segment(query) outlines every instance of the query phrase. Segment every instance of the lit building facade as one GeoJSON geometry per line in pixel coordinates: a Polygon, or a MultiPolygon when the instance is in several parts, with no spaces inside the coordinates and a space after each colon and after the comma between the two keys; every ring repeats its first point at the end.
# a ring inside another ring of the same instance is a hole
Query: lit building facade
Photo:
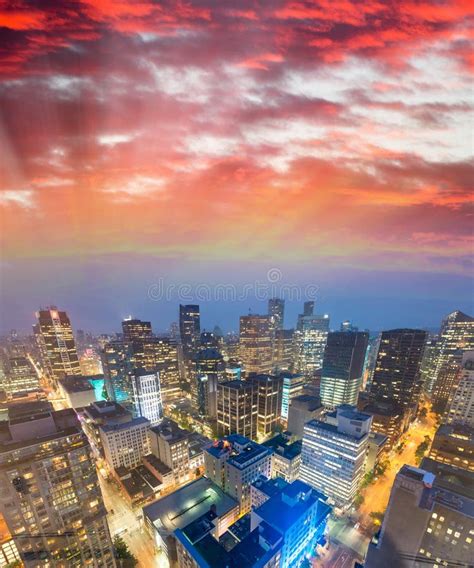
{"type": "Polygon", "coordinates": [[[179,326],[181,342],[182,347],[186,380],[191,383],[193,376],[193,362],[199,347],[201,330],[200,327],[200,310],[199,305],[179,305],[179,326]]]}
{"type": "Polygon", "coordinates": [[[37,320],[37,324],[34,328],[44,367],[48,375],[51,379],[57,380],[67,375],[80,375],[81,371],[71,324],[68,316],[65,311],[60,311],[53,306],[45,310],[39,310],[36,314],[37,320]]]}
{"type": "Polygon", "coordinates": [[[369,547],[365,564],[366,568],[378,568],[384,566],[402,566],[408,568],[414,568],[420,566],[467,566],[472,564],[474,532],[474,501],[473,496],[474,474],[425,458],[419,468],[404,465],[397,475],[393,484],[387,509],[385,513],[380,535],[369,547]]]}
{"type": "Polygon", "coordinates": [[[294,374],[286,372],[281,373],[282,383],[282,392],[281,417],[284,421],[288,421],[288,413],[291,400],[302,393],[304,382],[304,376],[301,374],[294,374]]]}
{"type": "Polygon", "coordinates": [[[11,357],[8,359],[8,363],[6,371],[6,381],[3,382],[2,387],[7,393],[14,394],[23,391],[33,391],[39,388],[39,380],[36,372],[28,359],[22,355],[17,357],[11,357]]]}
{"type": "Polygon", "coordinates": [[[370,389],[370,399],[372,403],[387,403],[397,405],[406,413],[414,414],[418,404],[422,388],[422,382],[420,370],[427,333],[423,330],[405,329],[397,329],[382,332],[376,364],[370,389]]]}
{"type": "Polygon", "coordinates": [[[460,311],[455,311],[450,314],[443,320],[440,331],[439,338],[439,343],[434,382],[432,390],[432,400],[434,409],[438,412],[443,413],[450,399],[453,389],[456,385],[459,370],[461,365],[463,352],[474,349],[474,318],[460,311]]]}
{"type": "Polygon", "coordinates": [[[195,379],[192,384],[192,394],[195,407],[200,413],[214,420],[217,416],[217,385],[225,380],[225,365],[222,354],[216,348],[208,347],[199,351],[196,357],[196,372],[195,379]]]}
{"type": "Polygon", "coordinates": [[[464,352],[461,364],[461,368],[459,372],[458,383],[452,395],[452,398],[447,411],[447,422],[466,425],[474,428],[474,350],[464,352]]]}
{"type": "Polygon", "coordinates": [[[325,350],[322,369],[320,389],[321,402],[325,407],[333,409],[343,404],[356,405],[361,384],[364,364],[368,343],[368,333],[349,331],[329,333],[325,350]]]}
{"type": "Polygon", "coordinates": [[[258,401],[256,388],[252,382],[234,380],[219,383],[217,387],[217,428],[219,436],[226,436],[232,434],[239,434],[254,440],[257,435],[258,401]]]}
{"type": "Polygon", "coordinates": [[[182,429],[172,420],[166,419],[159,425],[151,428],[149,432],[150,445],[151,453],[157,457],[162,462],[172,470],[175,484],[179,485],[189,480],[191,467],[189,443],[190,441],[190,432],[182,429]]]}
{"type": "Polygon", "coordinates": [[[372,420],[371,416],[357,411],[354,407],[341,406],[334,412],[325,416],[325,422],[314,420],[304,425],[301,467],[301,479],[334,501],[338,506],[343,507],[350,506],[356,495],[365,472],[365,463],[369,441],[369,433],[372,420]]]}
{"type": "Polygon", "coordinates": [[[228,494],[239,502],[241,515],[248,513],[251,508],[251,484],[261,476],[271,478],[272,466],[272,449],[256,443],[240,435],[231,435],[209,447],[205,452],[205,475],[228,494]]]}
{"type": "Polygon", "coordinates": [[[142,321],[138,319],[129,318],[122,321],[122,325],[123,339],[126,342],[131,342],[135,340],[141,340],[152,337],[152,327],[150,322],[146,321],[142,321]]]}
{"type": "Polygon", "coordinates": [[[272,298],[268,300],[268,315],[271,317],[274,330],[282,330],[284,325],[284,313],[285,303],[284,299],[276,298],[272,298]]]}
{"type": "Polygon", "coordinates": [[[283,378],[270,375],[257,375],[249,377],[248,382],[252,383],[257,394],[257,435],[261,438],[265,438],[275,431],[280,424],[281,409],[282,403],[282,394],[283,378]]]}
{"type": "Polygon", "coordinates": [[[106,513],[89,444],[72,409],[29,416],[9,423],[8,430],[0,443],[0,513],[5,520],[26,568],[49,565],[53,566],[111,568],[116,566],[106,517],[106,513]]]}
{"type": "Polygon", "coordinates": [[[150,423],[146,418],[139,417],[127,422],[101,425],[99,429],[102,446],[106,460],[111,470],[115,471],[118,467],[133,468],[137,466],[141,463],[142,457],[150,453],[150,445],[148,434],[150,423]]]}
{"type": "Polygon", "coordinates": [[[259,507],[251,512],[251,530],[255,530],[262,522],[266,523],[282,536],[282,543],[279,564],[279,568],[292,568],[300,565],[303,561],[313,554],[316,542],[324,536],[327,520],[332,508],[326,502],[326,497],[304,482],[296,480],[273,495],[259,507]]]}
{"type": "MultiPolygon", "coordinates": [[[[303,313],[298,316],[297,329],[295,334],[296,350],[296,366],[298,371],[311,378],[322,366],[329,328],[329,315],[323,315],[307,314],[303,313]]],[[[309,305],[307,308],[305,303],[306,312],[310,312],[309,305]]]]}
{"type": "Polygon", "coordinates": [[[469,426],[457,424],[443,424],[438,428],[431,445],[429,457],[438,462],[450,465],[474,472],[474,429],[469,426]]]}
{"type": "Polygon", "coordinates": [[[247,375],[254,373],[270,373],[272,369],[273,351],[273,330],[271,317],[267,315],[249,315],[240,317],[239,351],[244,371],[247,375]]]}
{"type": "Polygon", "coordinates": [[[150,373],[144,370],[136,370],[132,376],[133,398],[134,409],[137,416],[146,418],[153,425],[159,424],[163,418],[163,408],[160,381],[160,376],[158,372],[150,373]]]}

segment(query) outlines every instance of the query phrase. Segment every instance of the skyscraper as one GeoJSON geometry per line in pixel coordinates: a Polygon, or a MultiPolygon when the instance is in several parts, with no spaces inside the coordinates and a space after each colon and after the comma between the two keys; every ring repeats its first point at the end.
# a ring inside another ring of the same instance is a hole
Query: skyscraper
{"type": "Polygon", "coordinates": [[[251,382],[236,380],[221,382],[217,388],[217,427],[219,436],[224,436],[232,434],[239,434],[251,439],[255,439],[257,435],[257,422],[258,406],[257,391],[251,382]]]}
{"type": "Polygon", "coordinates": [[[28,568],[40,566],[112,568],[116,567],[106,517],[106,513],[89,444],[72,409],[17,418],[9,423],[0,443],[0,510],[19,550],[24,564],[28,568]]]}
{"type": "Polygon", "coordinates": [[[240,355],[242,362],[244,371],[247,375],[251,373],[270,373],[272,369],[273,349],[273,334],[271,318],[267,315],[249,315],[240,317],[240,336],[239,340],[240,346],[240,355]]]}
{"type": "Polygon", "coordinates": [[[137,369],[132,376],[133,398],[134,409],[137,416],[146,418],[153,425],[159,424],[163,418],[163,409],[160,382],[159,373],[155,371],[151,373],[142,369],[137,369]]]}
{"type": "Polygon", "coordinates": [[[385,513],[380,535],[375,543],[370,544],[365,564],[366,568],[378,568],[388,566],[412,568],[420,566],[472,566],[474,532],[473,499],[474,473],[466,471],[425,458],[420,468],[404,465],[398,473],[393,484],[388,507],[385,513]]]}
{"type": "Polygon", "coordinates": [[[416,411],[422,387],[420,369],[424,346],[427,334],[424,330],[404,329],[396,329],[382,332],[373,378],[370,389],[370,400],[374,403],[388,403],[400,407],[404,413],[416,411]]]}
{"type": "Polygon", "coordinates": [[[283,329],[284,319],[284,311],[285,303],[284,299],[276,298],[272,298],[268,300],[268,314],[272,319],[274,330],[279,330],[283,329]]]}
{"type": "Polygon", "coordinates": [[[134,340],[131,344],[131,349],[134,368],[141,368],[151,372],[159,372],[163,402],[166,403],[172,402],[181,397],[182,393],[180,383],[178,347],[176,341],[166,337],[147,337],[141,340],[134,340]]]}
{"type": "Polygon", "coordinates": [[[148,338],[152,336],[152,327],[150,322],[137,319],[128,318],[122,321],[123,338],[125,342],[130,342],[134,340],[139,340],[148,338]]]}
{"type": "Polygon", "coordinates": [[[296,344],[296,361],[297,370],[308,377],[312,377],[317,370],[321,369],[329,328],[329,315],[315,315],[311,313],[314,306],[314,302],[305,302],[304,313],[298,316],[297,331],[295,338],[296,344]]]}
{"type": "Polygon", "coordinates": [[[118,340],[107,342],[100,353],[101,360],[104,374],[105,387],[109,398],[114,401],[119,402],[131,401],[133,392],[131,381],[131,376],[133,369],[133,354],[131,344],[118,340]]]}
{"type": "Polygon", "coordinates": [[[295,374],[284,372],[279,375],[283,378],[282,391],[282,395],[281,418],[286,421],[288,420],[288,413],[291,400],[303,393],[302,392],[304,383],[304,377],[300,374],[295,374]]]}
{"type": "Polygon", "coordinates": [[[431,393],[434,384],[438,357],[439,344],[437,336],[429,336],[426,341],[420,371],[423,384],[423,390],[428,393],[431,393]]]}
{"type": "Polygon", "coordinates": [[[60,311],[54,306],[47,309],[38,311],[36,315],[38,322],[35,331],[46,372],[51,379],[56,380],[62,378],[66,375],[80,375],[81,371],[71,324],[66,312],[60,311]]]}
{"type": "Polygon", "coordinates": [[[368,333],[362,332],[343,331],[329,333],[324,355],[321,379],[320,394],[323,405],[329,408],[334,408],[342,404],[356,405],[362,379],[363,369],[368,342],[368,333]]]}
{"type": "Polygon", "coordinates": [[[450,424],[462,424],[474,428],[474,350],[464,352],[458,379],[458,383],[452,395],[452,398],[447,411],[447,422],[450,424]]]}
{"type": "Polygon", "coordinates": [[[301,479],[325,495],[333,499],[337,505],[342,507],[350,505],[355,497],[365,472],[365,462],[369,440],[369,433],[372,420],[370,415],[358,412],[354,407],[346,406],[341,406],[334,412],[326,415],[325,421],[313,420],[305,424],[302,449],[301,474],[301,479]]]}
{"type": "Polygon", "coordinates": [[[179,325],[181,342],[183,353],[185,372],[187,382],[191,383],[193,370],[192,364],[199,347],[200,337],[200,312],[199,305],[179,305],[179,325]]]}
{"type": "Polygon", "coordinates": [[[252,382],[257,393],[257,405],[258,409],[257,418],[257,434],[262,438],[266,437],[276,430],[280,423],[280,417],[282,401],[282,392],[283,378],[264,374],[251,376],[246,381],[252,382]]]}
{"type": "Polygon", "coordinates": [[[295,352],[294,329],[280,329],[275,331],[273,357],[273,369],[275,373],[292,371],[295,365],[295,352]]]}
{"type": "Polygon", "coordinates": [[[455,387],[462,359],[463,351],[474,350],[474,319],[460,311],[455,311],[448,315],[443,321],[440,329],[438,354],[436,363],[435,376],[432,391],[432,400],[434,409],[438,412],[442,413],[445,409],[454,387],[455,387]]]}
{"type": "Polygon", "coordinates": [[[217,415],[217,385],[225,380],[225,364],[222,355],[217,349],[209,347],[199,351],[196,358],[196,373],[195,380],[192,384],[192,393],[196,409],[203,415],[207,416],[208,418],[215,419],[217,415]]]}

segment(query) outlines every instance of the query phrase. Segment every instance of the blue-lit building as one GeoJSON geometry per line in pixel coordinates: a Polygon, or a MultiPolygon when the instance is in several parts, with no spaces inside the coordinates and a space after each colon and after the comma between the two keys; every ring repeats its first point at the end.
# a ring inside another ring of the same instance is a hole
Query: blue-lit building
{"type": "Polygon", "coordinates": [[[184,528],[176,530],[178,568],[297,568],[306,557],[313,555],[318,542],[324,536],[327,519],[331,510],[325,501],[325,497],[305,483],[298,481],[288,484],[283,479],[275,480],[267,480],[261,477],[251,488],[258,490],[260,505],[249,514],[241,518],[228,529],[218,540],[214,537],[212,511],[184,528]]]}
{"type": "Polygon", "coordinates": [[[304,382],[304,377],[302,374],[280,373],[283,380],[282,393],[281,418],[286,421],[288,420],[288,412],[291,399],[301,394],[303,390],[304,382]]]}
{"type": "Polygon", "coordinates": [[[313,555],[317,544],[324,536],[327,521],[331,508],[326,502],[326,497],[304,482],[297,480],[290,484],[272,496],[259,507],[251,512],[251,531],[255,530],[263,521],[282,535],[282,541],[279,568],[291,568],[299,565],[305,557],[313,555]]]}

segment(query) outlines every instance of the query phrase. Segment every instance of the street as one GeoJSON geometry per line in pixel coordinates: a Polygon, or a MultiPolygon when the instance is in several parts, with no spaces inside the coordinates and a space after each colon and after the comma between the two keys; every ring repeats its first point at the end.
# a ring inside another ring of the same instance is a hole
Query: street
{"type": "Polygon", "coordinates": [[[108,522],[112,538],[117,534],[121,536],[128,546],[133,555],[137,558],[140,567],[145,568],[169,568],[169,564],[165,555],[161,553],[155,555],[153,542],[144,529],[141,518],[141,508],[137,508],[134,512],[121,495],[117,487],[113,483],[105,481],[99,472],[98,476],[106,508],[108,512],[108,522]]]}
{"type": "Polygon", "coordinates": [[[412,465],[416,465],[417,461],[415,455],[416,450],[419,444],[423,442],[425,436],[429,436],[432,441],[436,430],[436,415],[429,411],[426,417],[413,422],[408,431],[402,436],[401,441],[405,441],[405,445],[400,455],[392,451],[388,458],[389,465],[384,475],[380,477],[365,489],[361,493],[365,500],[359,508],[360,520],[365,526],[369,526],[372,522],[370,515],[371,512],[384,512],[387,506],[392,486],[396,475],[402,466],[406,464],[412,465]]]}

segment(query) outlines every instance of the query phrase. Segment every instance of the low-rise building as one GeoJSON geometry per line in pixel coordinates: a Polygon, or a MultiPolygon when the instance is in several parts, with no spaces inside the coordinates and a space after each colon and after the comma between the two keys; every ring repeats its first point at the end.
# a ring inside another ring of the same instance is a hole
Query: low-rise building
{"type": "Polygon", "coordinates": [[[104,452],[105,458],[110,469],[114,471],[121,466],[128,468],[133,468],[141,464],[142,457],[150,453],[150,446],[148,436],[148,432],[150,423],[146,418],[140,417],[127,422],[110,425],[99,426],[100,436],[104,452]]]}
{"type": "Polygon", "coordinates": [[[288,413],[288,431],[296,437],[302,439],[304,432],[304,424],[314,419],[318,419],[322,414],[324,409],[322,405],[319,397],[308,394],[302,394],[291,399],[290,401],[288,413]]]}
{"type": "Polygon", "coordinates": [[[227,494],[209,479],[205,477],[201,477],[153,503],[143,508],[145,526],[152,537],[156,547],[161,549],[166,555],[171,566],[176,566],[177,562],[175,531],[182,529],[208,513],[210,513],[211,532],[218,538],[226,531],[228,527],[236,521],[239,515],[239,503],[227,494]]]}
{"type": "Polygon", "coordinates": [[[100,435],[100,427],[106,425],[120,424],[132,421],[132,413],[117,403],[112,401],[96,401],[83,409],[79,414],[80,419],[83,430],[88,438],[92,449],[96,458],[105,458],[100,435]]]}
{"type": "Polygon", "coordinates": [[[205,457],[205,465],[206,471],[205,475],[240,503],[240,511],[242,515],[248,513],[251,507],[251,484],[262,475],[270,479],[272,468],[272,449],[256,443],[240,435],[232,435],[221,440],[206,450],[205,457]]]}
{"type": "Polygon", "coordinates": [[[65,399],[68,406],[75,409],[82,408],[91,404],[96,401],[96,396],[95,391],[90,381],[91,377],[81,376],[68,376],[58,381],[58,385],[61,396],[65,399]]]}
{"type": "Polygon", "coordinates": [[[190,463],[189,442],[190,432],[179,427],[177,423],[166,418],[160,425],[151,428],[149,433],[150,441],[151,453],[157,457],[173,471],[174,478],[176,486],[182,484],[190,479],[190,463]]]}
{"type": "Polygon", "coordinates": [[[281,477],[290,483],[299,478],[301,461],[302,441],[291,437],[285,434],[278,434],[263,444],[265,446],[273,450],[272,463],[272,475],[275,477],[281,477]]]}

